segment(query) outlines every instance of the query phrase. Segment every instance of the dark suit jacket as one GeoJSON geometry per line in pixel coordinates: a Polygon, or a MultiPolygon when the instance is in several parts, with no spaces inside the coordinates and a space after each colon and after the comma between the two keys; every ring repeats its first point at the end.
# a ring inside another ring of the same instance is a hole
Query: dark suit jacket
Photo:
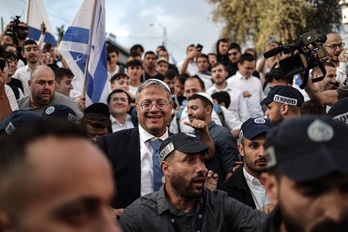
{"type": "Polygon", "coordinates": [[[235,172],[235,173],[219,186],[219,189],[224,191],[228,193],[228,196],[234,198],[247,205],[255,209],[256,207],[252,196],[250,191],[249,186],[248,186],[243,173],[243,166],[241,165],[235,172]]]}
{"type": "Polygon", "coordinates": [[[141,170],[140,157],[140,140],[138,127],[130,129],[122,130],[115,133],[103,136],[97,141],[97,145],[103,150],[112,165],[115,184],[115,192],[117,193],[110,205],[115,208],[124,208],[131,204],[135,200],[140,197],[141,170]]]}

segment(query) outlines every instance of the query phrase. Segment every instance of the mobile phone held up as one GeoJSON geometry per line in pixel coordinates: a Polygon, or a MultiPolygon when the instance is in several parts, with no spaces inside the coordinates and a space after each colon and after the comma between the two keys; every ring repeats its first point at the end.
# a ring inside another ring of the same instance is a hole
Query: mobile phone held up
{"type": "Polygon", "coordinates": [[[198,43],[196,47],[197,51],[202,51],[203,47],[203,45],[199,44],[198,43]]]}
{"type": "Polygon", "coordinates": [[[275,43],[276,41],[275,36],[270,36],[269,39],[269,43],[275,43]]]}

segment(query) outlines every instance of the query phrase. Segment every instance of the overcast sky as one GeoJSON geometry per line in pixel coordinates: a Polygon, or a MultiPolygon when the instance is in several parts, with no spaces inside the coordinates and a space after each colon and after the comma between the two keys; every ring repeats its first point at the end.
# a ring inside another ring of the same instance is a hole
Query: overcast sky
{"type": "MultiPolygon", "coordinates": [[[[177,61],[183,60],[185,56],[185,52],[187,45],[201,43],[204,47],[202,52],[207,53],[214,51],[216,41],[218,40],[220,30],[219,25],[212,23],[211,16],[212,6],[205,0],[105,0],[106,8],[106,32],[115,34],[117,38],[116,41],[126,48],[130,48],[134,44],[139,43],[143,45],[146,50],[155,50],[157,46],[162,43],[163,33],[163,29],[158,24],[166,28],[168,40],[167,47],[177,61]],[[155,26],[151,26],[154,22],[155,26]]],[[[64,24],[66,29],[68,27],[81,4],[83,0],[44,0],[50,22],[55,34],[56,32],[56,27],[64,24]]],[[[22,15],[22,21],[25,21],[27,0],[0,0],[1,4],[0,11],[0,16],[2,16],[5,25],[11,20],[11,16],[18,15],[22,15]]]]}

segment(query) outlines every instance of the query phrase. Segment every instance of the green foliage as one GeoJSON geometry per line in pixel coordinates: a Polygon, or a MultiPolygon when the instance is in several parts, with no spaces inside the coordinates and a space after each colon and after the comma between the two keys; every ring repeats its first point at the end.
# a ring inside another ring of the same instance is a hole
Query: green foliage
{"type": "Polygon", "coordinates": [[[339,31],[341,24],[341,9],[338,3],[340,0],[207,0],[213,7],[212,17],[214,22],[223,24],[223,28],[220,36],[235,41],[241,45],[245,45],[247,40],[253,40],[256,48],[259,52],[263,52],[269,40],[269,36],[276,36],[277,40],[285,44],[294,42],[298,39],[300,35],[311,30],[315,30],[319,33],[323,34],[332,31],[339,31]]]}

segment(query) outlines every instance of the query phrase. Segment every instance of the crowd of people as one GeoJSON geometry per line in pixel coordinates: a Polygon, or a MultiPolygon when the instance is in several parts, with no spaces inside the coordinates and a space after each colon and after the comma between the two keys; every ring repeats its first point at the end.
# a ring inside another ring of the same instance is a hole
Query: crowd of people
{"type": "MultiPolygon", "coordinates": [[[[294,76],[284,76],[280,64],[293,54],[281,52],[270,58],[259,57],[253,47],[242,50],[240,45],[227,39],[218,39],[215,51],[206,54],[200,45],[188,44],[185,59],[177,64],[170,63],[168,50],[161,45],[154,51],[146,50],[139,44],[134,45],[125,64],[119,63],[119,51],[115,45],[107,43],[107,98],[86,106],[85,97],[73,88],[74,75],[53,45],[28,39],[28,25],[20,23],[18,37],[7,28],[0,37],[0,231],[244,231],[315,232],[348,230],[348,144],[343,140],[348,134],[348,98],[346,49],[339,33],[328,33],[324,45],[328,58],[323,64],[325,71],[315,66],[309,73],[299,73],[294,76]],[[298,87],[306,81],[304,90],[298,87]]],[[[280,43],[271,40],[265,47],[265,52],[278,47],[280,43]]]]}

